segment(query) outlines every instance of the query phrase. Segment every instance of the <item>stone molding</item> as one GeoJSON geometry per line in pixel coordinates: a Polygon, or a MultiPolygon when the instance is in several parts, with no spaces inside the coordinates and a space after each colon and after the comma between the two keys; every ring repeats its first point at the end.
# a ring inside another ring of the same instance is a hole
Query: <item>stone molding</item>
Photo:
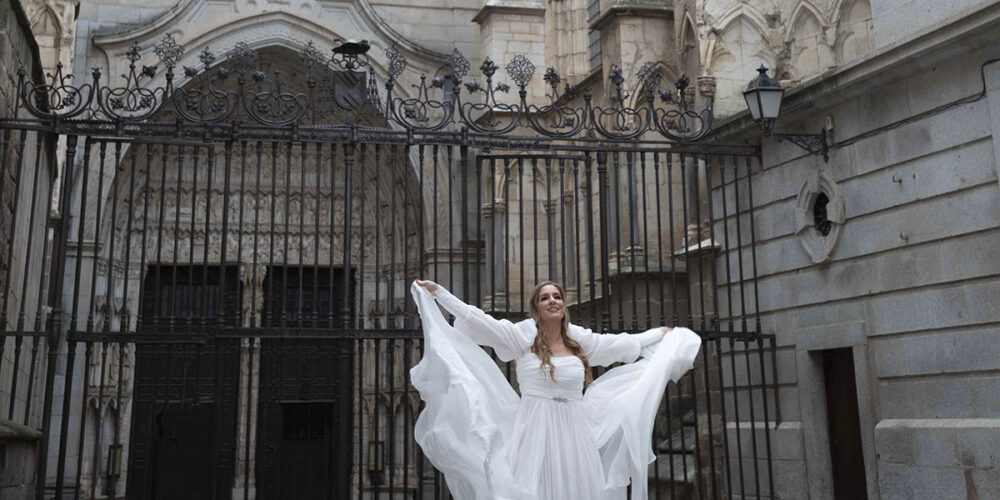
{"type": "Polygon", "coordinates": [[[493,14],[509,14],[544,17],[546,9],[542,4],[531,2],[512,2],[508,3],[489,3],[483,6],[472,19],[472,22],[480,24],[493,14]]]}
{"type": "MultiPolygon", "coordinates": [[[[323,50],[333,45],[337,39],[367,39],[373,47],[368,56],[377,75],[386,77],[388,64],[384,49],[394,45],[410,62],[395,89],[401,97],[409,97],[413,91],[411,84],[419,83],[419,74],[434,74],[449,55],[429,49],[411,41],[388,26],[366,0],[353,0],[317,6],[340,20],[334,27],[308,15],[314,9],[304,10],[309,4],[299,1],[275,9],[272,4],[253,6],[246,11],[234,12],[226,6],[205,0],[185,0],[167,11],[157,19],[129,31],[94,35],[93,44],[108,57],[107,75],[126,74],[128,61],[124,56],[134,42],[139,44],[143,54],[151,53],[157,42],[166,34],[172,34],[185,52],[178,66],[202,67],[197,54],[210,46],[218,56],[216,64],[225,60],[230,49],[238,42],[245,42],[253,49],[276,46],[299,52],[312,40],[323,50]]],[[[147,86],[153,87],[165,84],[163,75],[157,75],[147,86]]],[[[182,87],[189,79],[181,74],[174,81],[174,87],[182,87]]]]}
{"type": "MultiPolygon", "coordinates": [[[[165,32],[183,31],[181,22],[187,13],[200,11],[212,3],[207,0],[184,0],[168,10],[159,18],[132,30],[94,36],[94,42],[97,46],[122,44],[127,46],[132,41],[139,38],[146,39],[157,39],[165,32]]],[[[443,61],[447,58],[448,54],[439,52],[421,45],[400,34],[384,21],[367,0],[348,0],[347,5],[354,7],[374,34],[379,35],[387,42],[395,44],[409,55],[443,61]]],[[[261,16],[277,13],[293,14],[306,6],[306,2],[296,1],[286,7],[275,10],[273,3],[257,8],[258,13],[237,13],[236,18],[241,26],[258,25],[261,16]],[[293,3],[302,5],[291,5],[293,3]]],[[[308,21],[314,20],[295,15],[295,17],[308,21]]],[[[203,30],[206,34],[210,30],[203,30]]]]}
{"type": "Polygon", "coordinates": [[[796,237],[813,263],[821,263],[829,260],[839,238],[840,230],[845,221],[845,204],[842,190],[833,178],[822,169],[818,169],[812,177],[803,184],[797,197],[794,215],[795,231],[796,237]],[[817,197],[821,193],[826,195],[829,201],[827,205],[827,218],[831,223],[831,229],[828,235],[822,235],[815,227],[813,207],[817,197]]]}
{"type": "Polygon", "coordinates": [[[995,62],[986,65],[983,69],[986,87],[986,95],[989,108],[993,134],[993,138],[994,166],[998,175],[998,182],[1000,182],[1000,62],[995,62]]]}
{"type": "Polygon", "coordinates": [[[630,17],[653,18],[660,17],[673,19],[674,11],[672,6],[657,4],[644,4],[640,3],[632,4],[619,3],[611,6],[591,22],[588,27],[592,30],[600,30],[617,18],[622,17],[630,17]]]}

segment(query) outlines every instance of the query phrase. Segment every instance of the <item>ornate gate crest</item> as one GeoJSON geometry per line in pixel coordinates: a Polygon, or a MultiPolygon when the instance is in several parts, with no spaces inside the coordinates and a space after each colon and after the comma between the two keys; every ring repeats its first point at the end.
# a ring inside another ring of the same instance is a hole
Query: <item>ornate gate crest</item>
{"type": "Polygon", "coordinates": [[[316,103],[316,111],[320,113],[332,113],[342,110],[355,110],[364,103],[367,83],[365,73],[353,71],[329,71],[318,83],[316,103]]]}
{"type": "MultiPolygon", "coordinates": [[[[156,77],[159,65],[139,65],[142,49],[136,44],[127,53],[131,69],[119,86],[102,82],[100,72],[95,70],[90,81],[80,84],[60,72],[39,86],[21,73],[18,86],[21,105],[36,117],[140,122],[169,106],[186,122],[198,125],[251,121],[264,126],[320,125],[326,128],[343,124],[315,123],[317,112],[358,111],[374,114],[374,123],[383,124],[371,132],[400,128],[419,133],[467,129],[471,139],[508,136],[529,131],[552,140],[603,139],[615,141],[634,140],[654,134],[674,143],[687,143],[701,140],[710,132],[713,118],[714,78],[699,77],[697,88],[702,97],[701,110],[692,109],[690,80],[682,75],[672,89],[661,89],[662,69],[649,62],[636,74],[642,94],[630,108],[628,85],[620,67],[611,68],[609,103],[594,103],[589,90],[583,91],[583,105],[561,104],[558,86],[562,80],[552,67],[543,73],[552,102],[542,106],[528,103],[526,90],[537,72],[534,64],[521,54],[502,67],[488,58],[479,66],[480,79],[470,74],[471,64],[457,49],[445,60],[440,76],[429,79],[422,74],[413,97],[395,95],[397,81],[407,66],[407,61],[393,46],[386,50],[388,80],[379,83],[367,52],[371,46],[365,41],[342,41],[325,57],[311,41],[302,48],[299,59],[309,92],[289,92],[285,76],[278,71],[262,71],[257,51],[242,41],[226,52],[227,58],[221,62],[208,47],[193,60],[185,60],[172,36],[167,34],[153,50],[165,70],[165,84],[153,87],[141,84],[156,77]],[[174,88],[174,68],[180,64],[190,81],[181,88],[174,88]]],[[[566,94],[577,90],[567,84],[566,94]]]]}

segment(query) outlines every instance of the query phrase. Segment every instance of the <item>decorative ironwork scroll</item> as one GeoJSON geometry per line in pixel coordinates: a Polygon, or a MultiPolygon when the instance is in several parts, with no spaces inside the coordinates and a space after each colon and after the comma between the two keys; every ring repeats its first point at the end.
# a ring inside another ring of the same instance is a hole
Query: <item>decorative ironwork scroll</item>
{"type": "Polygon", "coordinates": [[[101,72],[95,69],[88,83],[76,85],[71,75],[64,75],[61,66],[41,85],[27,79],[24,70],[19,72],[20,105],[39,119],[64,119],[83,118],[135,123],[147,120],[162,109],[169,108],[183,121],[199,124],[215,124],[246,119],[264,126],[317,125],[316,113],[345,112],[349,121],[363,115],[367,125],[418,132],[464,130],[482,136],[531,135],[553,139],[600,138],[619,142],[660,136],[674,142],[692,142],[705,137],[711,129],[715,79],[699,77],[696,92],[701,95],[701,110],[693,110],[695,89],[684,75],[669,89],[661,88],[664,78],[663,68],[653,63],[643,64],[635,74],[634,96],[629,93],[624,71],[614,65],[609,73],[606,103],[596,104],[591,93],[564,82],[554,68],[548,68],[543,76],[548,104],[528,103],[537,69],[533,62],[518,54],[502,67],[487,57],[478,68],[480,75],[470,76],[471,64],[456,48],[435,75],[414,77],[406,95],[399,95],[398,83],[410,64],[394,45],[384,50],[386,82],[379,84],[368,41],[341,40],[327,56],[310,41],[300,50],[299,61],[308,91],[294,91],[282,71],[263,67],[257,50],[242,41],[219,57],[207,47],[182,66],[187,82],[176,87],[174,70],[184,59],[183,48],[168,34],[151,51],[158,59],[158,65],[141,65],[143,49],[134,43],[125,54],[129,66],[118,86],[103,82],[101,72]]]}
{"type": "Polygon", "coordinates": [[[64,75],[62,62],[57,64],[55,74],[46,74],[47,83],[36,85],[33,81],[26,80],[27,70],[21,66],[18,71],[20,104],[33,115],[45,118],[73,118],[90,109],[94,96],[94,89],[99,88],[101,73],[96,68],[92,74],[92,83],[87,83],[80,85],[73,85],[73,75],[64,75]]]}

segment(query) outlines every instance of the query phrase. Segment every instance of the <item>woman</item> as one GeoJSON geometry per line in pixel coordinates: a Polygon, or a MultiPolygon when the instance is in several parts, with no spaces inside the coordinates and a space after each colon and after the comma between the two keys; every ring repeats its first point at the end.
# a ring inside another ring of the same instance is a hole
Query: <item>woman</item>
{"type": "Polygon", "coordinates": [[[411,290],[421,315],[425,338],[423,359],[411,372],[411,380],[427,404],[415,426],[415,438],[431,462],[444,473],[450,490],[457,499],[590,500],[624,500],[627,484],[632,483],[632,500],[646,499],[646,468],[655,457],[651,449],[652,423],[667,381],[677,379],[692,366],[700,345],[700,337],[685,328],[655,328],[640,334],[604,335],[570,324],[561,286],[547,281],[536,286],[530,296],[530,318],[517,323],[492,318],[478,308],[465,304],[434,282],[417,280],[411,290]],[[478,345],[490,346],[502,361],[515,360],[521,396],[514,392],[495,363],[478,345]],[[619,363],[632,363],[609,370],[590,385],[590,367],[619,363]],[[457,318],[452,328],[434,304],[434,299],[457,318]],[[645,359],[633,364],[642,351],[645,359]]]}

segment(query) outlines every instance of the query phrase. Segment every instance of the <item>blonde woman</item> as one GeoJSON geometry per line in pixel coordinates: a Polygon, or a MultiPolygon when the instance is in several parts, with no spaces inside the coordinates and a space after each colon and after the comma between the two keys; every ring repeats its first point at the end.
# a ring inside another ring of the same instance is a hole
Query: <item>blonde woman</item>
{"type": "Polygon", "coordinates": [[[561,286],[548,281],[536,285],[530,296],[530,318],[517,323],[492,318],[479,309],[464,303],[435,282],[418,280],[410,287],[421,315],[425,339],[423,358],[411,371],[411,380],[427,404],[415,424],[414,436],[429,460],[443,472],[452,495],[459,500],[623,500],[631,482],[633,500],[645,500],[647,465],[656,458],[651,448],[652,423],[666,384],[690,370],[701,344],[700,338],[688,329],[659,327],[640,334],[598,334],[570,323],[561,286]],[[491,358],[479,345],[490,346],[502,361],[515,360],[520,396],[515,392],[491,358]],[[619,363],[629,363],[612,369],[591,383],[591,367],[619,363]],[[454,326],[449,325],[434,301],[456,317],[454,326]]]}

